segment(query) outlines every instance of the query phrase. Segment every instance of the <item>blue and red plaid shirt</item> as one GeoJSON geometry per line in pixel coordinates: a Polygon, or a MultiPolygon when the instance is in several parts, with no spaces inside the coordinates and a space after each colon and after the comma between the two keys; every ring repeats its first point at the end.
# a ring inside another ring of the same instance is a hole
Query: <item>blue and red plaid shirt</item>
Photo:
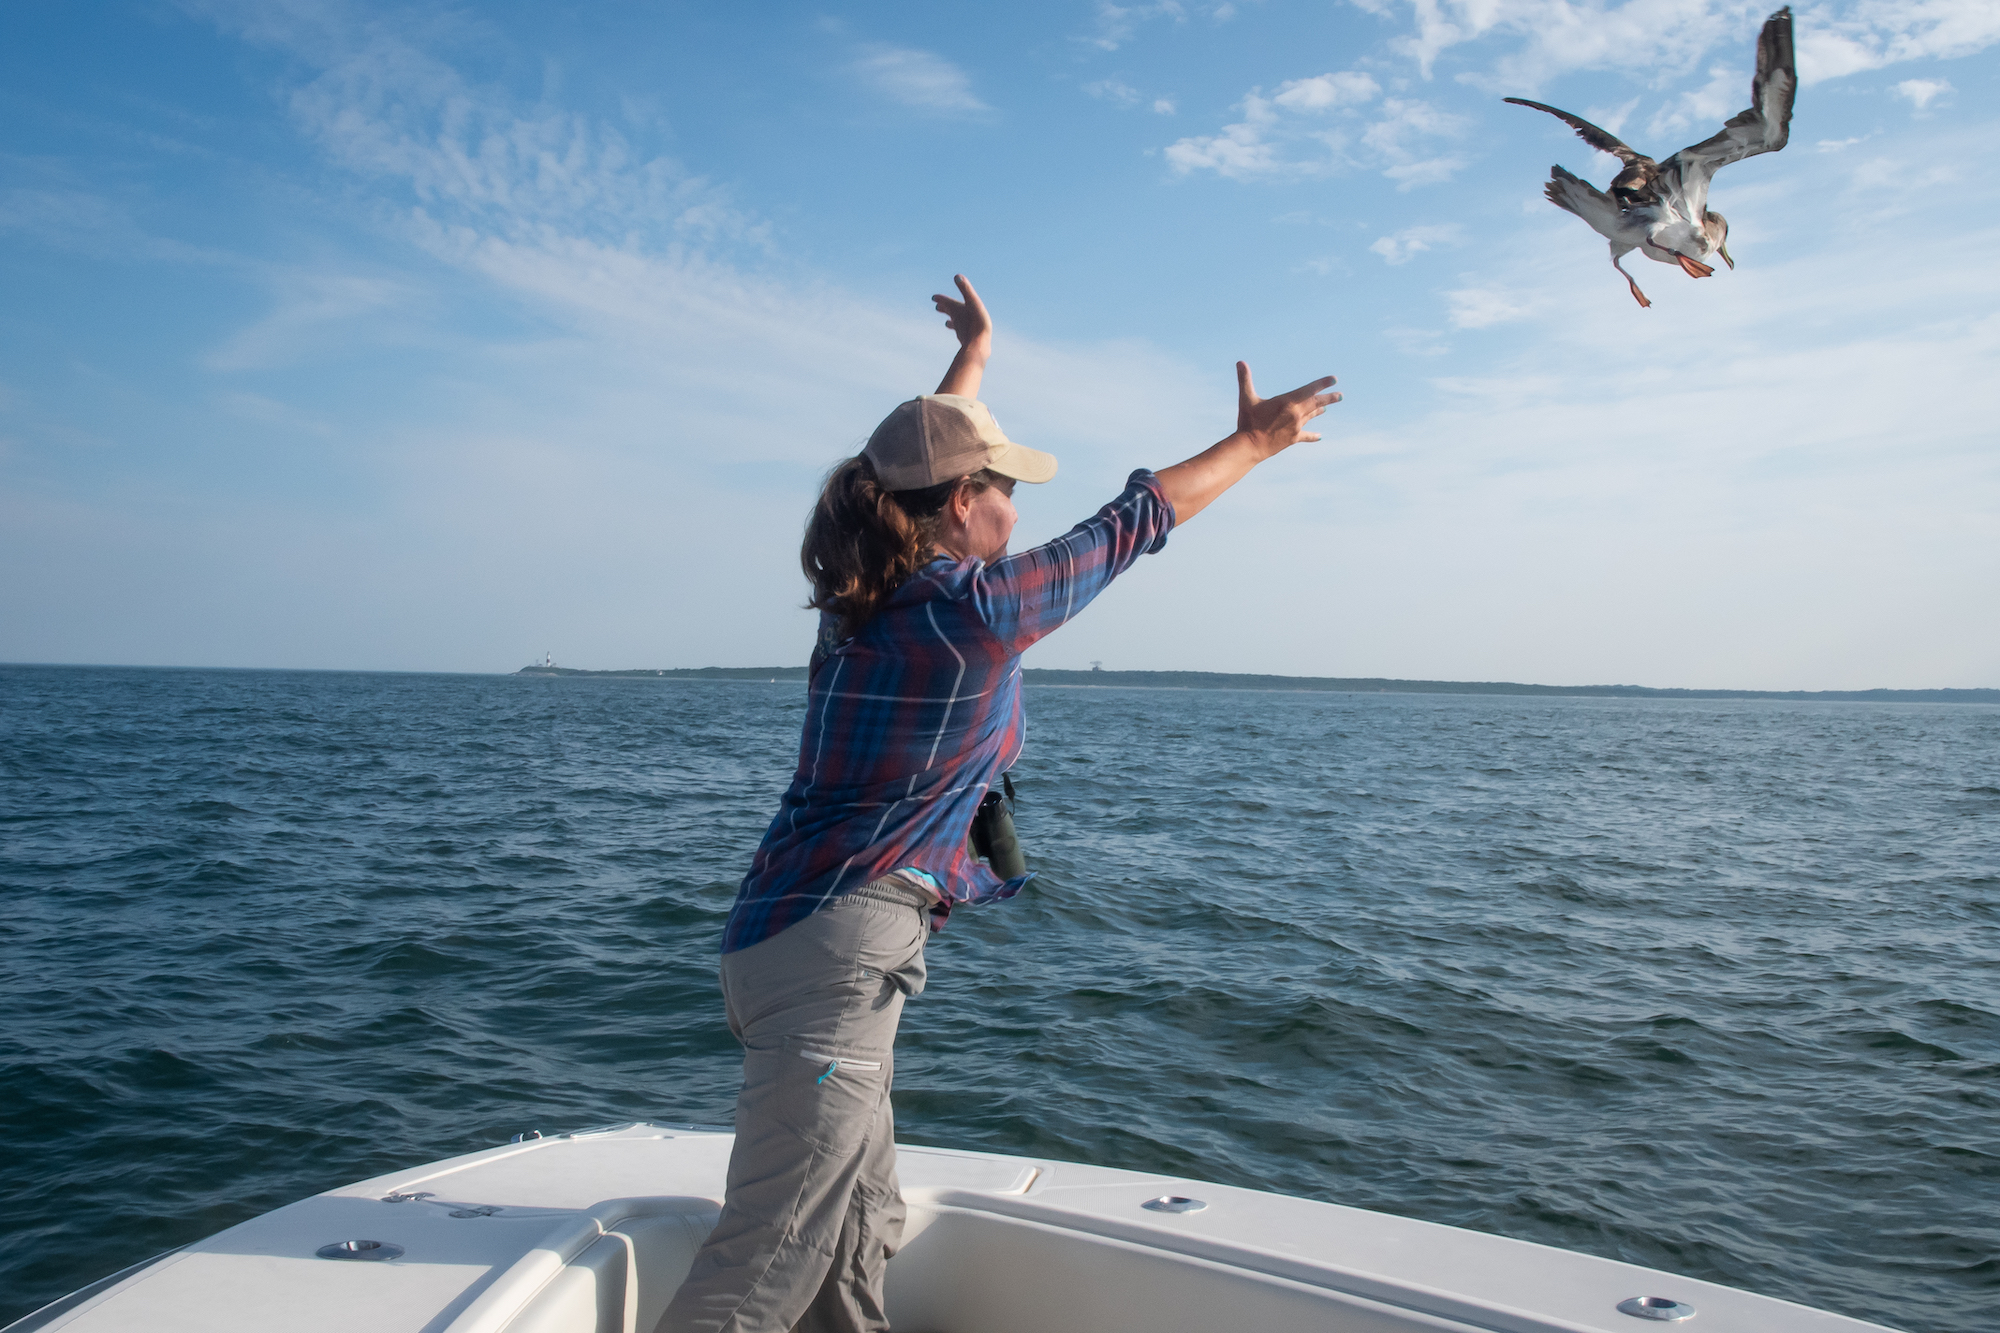
{"type": "Polygon", "coordinates": [[[982,903],[1015,895],[1028,877],[1003,882],[967,851],[967,829],[984,794],[1019,755],[1024,733],[1019,657],[1026,648],[1068,621],[1141,555],[1162,549],[1175,516],[1154,474],[1134,471],[1123,494],[1059,539],[995,562],[934,560],[895,592],[856,637],[830,643],[834,619],[827,615],[811,662],[808,706],[798,769],[756,854],[725,926],[723,953],[744,949],[782,931],[842,894],[900,869],[918,869],[936,880],[943,898],[939,918],[954,903],[982,903]]]}

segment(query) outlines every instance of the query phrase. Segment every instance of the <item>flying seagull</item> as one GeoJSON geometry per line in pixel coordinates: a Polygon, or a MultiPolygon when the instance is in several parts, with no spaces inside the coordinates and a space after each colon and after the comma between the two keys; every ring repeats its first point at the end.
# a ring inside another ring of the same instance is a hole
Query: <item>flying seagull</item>
{"type": "Polygon", "coordinates": [[[1710,276],[1715,270],[1702,260],[1715,253],[1733,269],[1734,263],[1726,248],[1728,223],[1706,206],[1710,182],[1717,169],[1748,157],[1782,149],[1787,142],[1796,88],[1791,10],[1788,5],[1769,17],[1760,31],[1750,107],[1729,119],[1719,133],[1660,162],[1639,153],[1602,128],[1558,108],[1515,97],[1503,100],[1549,113],[1568,123],[1585,142],[1625,163],[1607,195],[1560,166],[1553,166],[1545,192],[1551,202],[1582,218],[1609,241],[1612,261],[1642,308],[1652,304],[1619,262],[1633,249],[1658,262],[1677,264],[1694,279],[1710,276]]]}

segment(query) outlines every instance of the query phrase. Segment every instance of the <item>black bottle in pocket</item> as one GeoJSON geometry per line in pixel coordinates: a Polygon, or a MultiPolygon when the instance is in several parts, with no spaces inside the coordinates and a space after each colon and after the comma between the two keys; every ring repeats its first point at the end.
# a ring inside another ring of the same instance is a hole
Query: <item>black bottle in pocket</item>
{"type": "Polygon", "coordinates": [[[983,798],[971,823],[968,840],[975,855],[983,857],[994,874],[1004,880],[1016,879],[1028,872],[1011,813],[1015,793],[1010,778],[1003,773],[1001,781],[1006,793],[990,789],[983,798]]]}

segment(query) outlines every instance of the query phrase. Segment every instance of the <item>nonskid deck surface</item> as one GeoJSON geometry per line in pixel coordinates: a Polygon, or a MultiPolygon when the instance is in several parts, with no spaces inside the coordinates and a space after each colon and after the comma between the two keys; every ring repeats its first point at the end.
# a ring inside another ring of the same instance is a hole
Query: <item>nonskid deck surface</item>
{"type": "MultiPolygon", "coordinates": [[[[1880,1326],[1641,1267],[1380,1213],[1178,1178],[1038,1159],[899,1145],[898,1170],[910,1213],[904,1248],[888,1267],[889,1315],[907,1333],[1139,1333],[1476,1330],[1510,1333],[1641,1333],[1650,1327],[1704,1333],[1860,1333],[1880,1326]]],[[[733,1135],[723,1129],[643,1123],[516,1143],[355,1183],[254,1218],[48,1308],[0,1333],[247,1333],[281,1328],[306,1333],[649,1333],[716,1216],[733,1135]]]]}

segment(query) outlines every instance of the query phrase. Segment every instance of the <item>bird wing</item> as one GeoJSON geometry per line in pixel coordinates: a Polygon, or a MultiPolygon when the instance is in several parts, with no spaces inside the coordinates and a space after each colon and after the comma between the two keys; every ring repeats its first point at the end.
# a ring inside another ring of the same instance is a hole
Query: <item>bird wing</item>
{"type": "Polygon", "coordinates": [[[1689,217],[1698,225],[1705,210],[1708,185],[1716,169],[1748,157],[1782,149],[1787,143],[1797,84],[1794,55],[1792,11],[1788,5],[1770,16],[1759,33],[1757,69],[1752,85],[1752,105],[1726,122],[1722,130],[1708,139],[1680,150],[1661,165],[1661,175],[1678,188],[1676,192],[1685,200],[1689,217]]]}
{"type": "Polygon", "coordinates": [[[1503,99],[1507,103],[1520,105],[1548,113],[1570,125],[1581,139],[1594,148],[1617,157],[1628,166],[1652,165],[1651,159],[1631,148],[1609,132],[1577,116],[1554,107],[1524,99],[1510,97],[1503,99]]]}
{"type": "Polygon", "coordinates": [[[1552,167],[1550,180],[1545,184],[1545,195],[1551,202],[1583,219],[1602,235],[1617,241],[1623,226],[1622,212],[1614,199],[1558,165],[1552,167]]]}

